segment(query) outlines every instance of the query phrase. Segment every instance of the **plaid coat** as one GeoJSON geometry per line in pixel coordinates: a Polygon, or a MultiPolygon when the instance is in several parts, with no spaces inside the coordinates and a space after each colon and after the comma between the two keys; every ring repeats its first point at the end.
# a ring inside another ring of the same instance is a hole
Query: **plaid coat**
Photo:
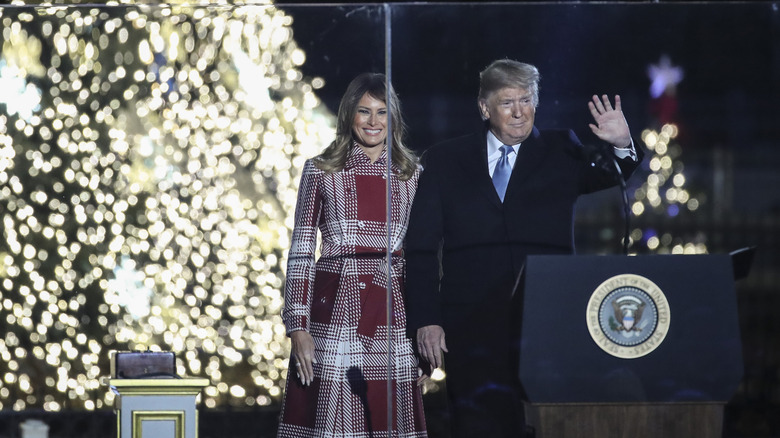
{"type": "Polygon", "coordinates": [[[417,364],[410,340],[405,335],[406,321],[402,287],[405,271],[405,264],[401,251],[419,172],[405,182],[391,175],[391,218],[389,243],[393,251],[390,273],[392,296],[392,323],[388,334],[387,315],[387,259],[386,152],[373,164],[359,147],[353,147],[343,170],[328,174],[316,168],[310,159],[305,164],[300,184],[287,271],[283,317],[288,332],[306,329],[313,336],[315,347],[314,382],[309,386],[303,386],[292,370],[288,374],[278,433],[278,437],[426,437],[420,388],[416,386],[417,364]],[[388,428],[388,356],[391,360],[392,426],[388,428]],[[318,229],[321,235],[320,257],[315,261],[318,229]]]}

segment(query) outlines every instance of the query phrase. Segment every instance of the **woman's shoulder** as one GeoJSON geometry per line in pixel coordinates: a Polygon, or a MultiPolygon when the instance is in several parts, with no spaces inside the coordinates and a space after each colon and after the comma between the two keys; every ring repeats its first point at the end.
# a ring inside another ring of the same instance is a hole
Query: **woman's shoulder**
{"type": "Polygon", "coordinates": [[[320,185],[323,177],[327,173],[318,167],[316,158],[312,158],[306,159],[300,171],[301,186],[311,187],[320,185]]]}
{"type": "Polygon", "coordinates": [[[423,167],[419,162],[415,164],[415,166],[414,170],[411,175],[408,179],[409,182],[413,184],[417,184],[417,182],[420,176],[423,171],[423,167]]]}
{"type": "Polygon", "coordinates": [[[314,174],[321,174],[325,172],[317,165],[322,161],[320,156],[315,157],[309,158],[304,161],[303,169],[303,173],[314,174]]]}

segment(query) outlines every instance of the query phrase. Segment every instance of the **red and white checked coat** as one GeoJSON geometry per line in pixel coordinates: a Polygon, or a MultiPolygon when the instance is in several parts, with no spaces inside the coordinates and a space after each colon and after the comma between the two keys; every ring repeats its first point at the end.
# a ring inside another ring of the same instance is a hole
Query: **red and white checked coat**
{"type": "Polygon", "coordinates": [[[314,379],[310,386],[303,386],[297,377],[291,360],[277,437],[427,437],[420,388],[416,385],[417,365],[410,340],[405,335],[406,321],[402,289],[405,267],[401,251],[419,172],[405,182],[391,175],[391,222],[390,245],[393,251],[391,271],[393,317],[389,344],[386,320],[387,261],[386,152],[373,164],[358,146],[353,148],[343,170],[328,174],[316,168],[310,159],[305,164],[300,184],[287,271],[283,316],[287,331],[306,330],[312,334],[315,345],[314,379]],[[388,427],[388,356],[392,364],[392,427],[388,427]],[[320,258],[314,262],[318,228],[321,234],[320,258]]]}

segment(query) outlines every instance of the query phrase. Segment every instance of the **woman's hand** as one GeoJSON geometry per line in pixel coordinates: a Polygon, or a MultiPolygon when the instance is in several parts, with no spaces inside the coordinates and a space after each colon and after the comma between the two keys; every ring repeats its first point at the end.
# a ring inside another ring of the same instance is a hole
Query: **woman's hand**
{"type": "Polygon", "coordinates": [[[313,365],[316,361],[314,354],[314,342],[312,337],[307,331],[301,330],[290,333],[291,343],[291,360],[297,370],[297,375],[303,385],[309,386],[312,382],[314,377],[313,365]]]}

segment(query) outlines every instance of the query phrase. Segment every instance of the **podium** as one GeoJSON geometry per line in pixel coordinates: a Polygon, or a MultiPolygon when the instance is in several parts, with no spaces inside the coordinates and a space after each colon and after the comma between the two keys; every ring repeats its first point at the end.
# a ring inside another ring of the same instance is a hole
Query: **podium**
{"type": "Polygon", "coordinates": [[[196,399],[202,388],[209,386],[209,380],[204,378],[145,378],[137,379],[113,378],[108,380],[108,385],[117,395],[117,430],[118,438],[194,438],[198,437],[196,399]]]}
{"type": "Polygon", "coordinates": [[[723,407],[736,391],[743,374],[742,353],[734,285],[734,269],[730,255],[654,255],[650,256],[529,256],[523,273],[520,378],[525,391],[527,423],[536,429],[536,438],[647,437],[722,437],[723,407]]]}

